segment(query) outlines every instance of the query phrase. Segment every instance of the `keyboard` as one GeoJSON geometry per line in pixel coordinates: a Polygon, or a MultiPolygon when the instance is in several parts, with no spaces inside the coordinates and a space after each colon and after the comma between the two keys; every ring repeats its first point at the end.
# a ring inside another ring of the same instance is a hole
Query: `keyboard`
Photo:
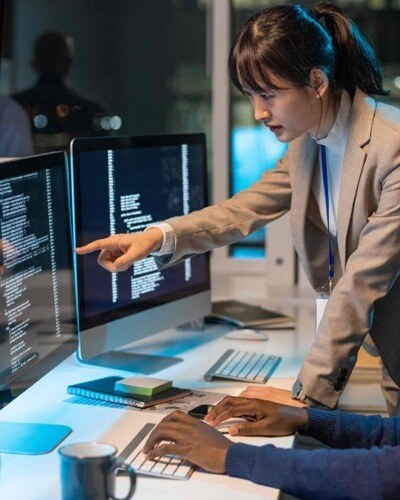
{"type": "Polygon", "coordinates": [[[186,461],[175,455],[170,455],[156,458],[155,460],[149,460],[141,451],[146,441],[148,436],[156,424],[144,424],[142,429],[138,432],[118,457],[118,461],[130,464],[134,469],[137,474],[165,478],[181,480],[188,480],[196,466],[186,461]]]}
{"type": "Polygon", "coordinates": [[[205,380],[210,381],[214,378],[222,378],[255,383],[265,383],[272,374],[279,364],[282,358],[278,356],[240,350],[228,349],[208,371],[204,375],[205,380]]]}

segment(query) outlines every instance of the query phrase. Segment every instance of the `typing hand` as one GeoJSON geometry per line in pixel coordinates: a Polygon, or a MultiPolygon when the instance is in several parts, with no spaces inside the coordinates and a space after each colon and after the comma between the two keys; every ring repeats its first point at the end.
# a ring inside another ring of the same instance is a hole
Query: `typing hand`
{"type": "Polygon", "coordinates": [[[134,262],[142,259],[148,256],[150,252],[157,250],[161,245],[163,241],[163,234],[161,230],[157,228],[152,228],[147,231],[141,233],[119,234],[96,240],[84,246],[75,248],[77,254],[82,255],[96,251],[100,251],[98,259],[98,264],[110,272],[118,272],[127,270],[134,262]]]}
{"type": "Polygon", "coordinates": [[[237,417],[243,417],[249,420],[248,422],[230,426],[229,433],[232,435],[237,435],[280,436],[292,434],[299,430],[307,424],[308,418],[306,410],[263,400],[235,397],[228,396],[215,406],[205,418],[210,425],[215,427],[228,418],[237,417]]]}
{"type": "Polygon", "coordinates": [[[300,401],[291,398],[290,391],[274,387],[249,386],[238,396],[245,398],[255,398],[259,399],[273,402],[285,405],[299,407],[303,407],[306,405],[300,401]]]}
{"type": "Polygon", "coordinates": [[[227,451],[232,442],[218,431],[201,421],[193,418],[180,411],[175,411],[164,418],[152,432],[149,437],[143,449],[148,459],[170,454],[177,455],[184,459],[209,471],[216,473],[225,473],[225,462],[227,451]],[[165,443],[159,444],[163,441],[172,441],[172,443],[165,443]]]}

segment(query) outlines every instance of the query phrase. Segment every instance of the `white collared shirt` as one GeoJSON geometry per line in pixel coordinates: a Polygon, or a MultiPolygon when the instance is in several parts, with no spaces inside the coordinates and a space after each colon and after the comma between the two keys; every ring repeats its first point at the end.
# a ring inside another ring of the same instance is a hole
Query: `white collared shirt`
{"type": "MultiPolygon", "coordinates": [[[[330,232],[334,237],[337,233],[337,219],[341,178],[345,152],[348,136],[351,107],[352,103],[349,94],[343,89],[337,117],[334,124],[326,137],[322,139],[317,139],[312,136],[318,145],[324,145],[326,149],[326,158],[328,174],[329,202],[329,212],[330,232]]],[[[322,175],[321,151],[319,151],[319,168],[315,168],[312,184],[312,190],[317,201],[323,223],[327,226],[327,220],[326,205],[322,175]]]]}

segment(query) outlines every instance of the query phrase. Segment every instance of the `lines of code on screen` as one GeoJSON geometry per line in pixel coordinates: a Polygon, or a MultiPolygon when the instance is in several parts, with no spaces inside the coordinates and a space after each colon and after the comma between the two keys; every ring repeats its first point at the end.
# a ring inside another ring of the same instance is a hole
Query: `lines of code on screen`
{"type": "MultiPolygon", "coordinates": [[[[49,349],[43,346],[43,331],[52,332],[56,338],[61,335],[62,309],[64,305],[64,294],[60,289],[62,277],[61,268],[70,274],[70,243],[65,232],[69,230],[66,206],[61,210],[55,210],[65,198],[63,191],[65,187],[62,166],[58,169],[45,169],[0,180],[0,312],[1,316],[0,329],[0,375],[12,375],[41,357],[49,349]]],[[[69,297],[69,314],[72,314],[72,293],[69,297]]]]}
{"type": "MultiPolygon", "coordinates": [[[[199,144],[182,144],[175,146],[141,147],[87,152],[80,153],[79,181],[80,185],[80,209],[81,231],[79,245],[112,234],[142,231],[150,225],[170,217],[179,216],[203,208],[206,200],[203,163],[203,150],[199,144]]],[[[194,292],[208,281],[206,257],[199,256],[167,269],[159,270],[152,256],[136,263],[125,273],[111,274],[97,266],[97,255],[85,256],[83,267],[84,315],[88,317],[128,305],[136,305],[138,311],[159,305],[178,294],[194,292]]]]}

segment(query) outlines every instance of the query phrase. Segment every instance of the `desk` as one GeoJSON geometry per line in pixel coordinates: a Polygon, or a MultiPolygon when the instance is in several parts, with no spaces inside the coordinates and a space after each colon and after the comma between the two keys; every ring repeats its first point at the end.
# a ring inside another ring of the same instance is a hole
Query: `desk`
{"type": "MultiPolygon", "coordinates": [[[[270,305],[296,317],[297,330],[269,332],[270,338],[268,342],[227,340],[223,337],[226,327],[220,326],[209,327],[204,331],[181,331],[169,330],[136,343],[135,352],[180,356],[184,361],[160,372],[156,376],[173,379],[178,386],[237,395],[245,388],[246,384],[223,380],[207,383],[201,376],[228,347],[262,351],[283,356],[283,360],[269,383],[280,387],[289,388],[313,339],[314,306],[312,299],[298,297],[288,294],[287,298],[258,296],[257,301],[254,293],[263,291],[251,285],[246,287],[249,292],[245,295],[230,294],[229,284],[225,284],[216,298],[236,297],[249,302],[270,305]]],[[[77,367],[71,356],[40,380],[0,412],[0,420],[67,424],[74,430],[62,443],[85,441],[102,441],[112,443],[122,450],[128,441],[148,422],[158,423],[162,416],[151,412],[141,412],[127,408],[119,409],[71,403],[66,390],[67,385],[113,374],[127,376],[123,373],[96,367],[77,367]]],[[[196,471],[188,481],[177,481],[139,476],[135,499],[158,499],[161,493],[177,500],[190,498],[194,500],[215,499],[244,500],[278,498],[277,490],[239,479],[196,471]]],[[[51,500],[60,498],[59,461],[57,450],[49,454],[33,456],[2,454],[0,466],[0,499],[19,499],[51,500]]],[[[291,447],[292,437],[270,439],[262,438],[235,438],[241,441],[261,445],[268,442],[283,447],[291,447]]],[[[118,481],[120,489],[117,493],[122,497],[126,483],[124,478],[118,481]]],[[[244,289],[242,279],[238,289],[244,289]]]]}
{"type": "MultiPolygon", "coordinates": [[[[82,441],[100,441],[112,443],[122,450],[127,443],[146,422],[157,422],[163,417],[150,411],[140,411],[70,403],[71,397],[66,391],[66,385],[111,374],[122,375],[127,374],[102,368],[77,366],[71,356],[40,380],[0,412],[0,420],[66,424],[74,430],[61,444],[82,441]]],[[[229,347],[260,350],[275,353],[282,351],[279,340],[283,333],[271,334],[271,340],[266,342],[248,342],[227,340],[223,337],[226,327],[213,326],[203,331],[181,331],[169,330],[138,342],[135,351],[181,356],[184,361],[158,373],[160,377],[173,378],[175,385],[237,395],[247,384],[225,381],[206,383],[202,377],[207,368],[229,347]]],[[[139,476],[135,498],[142,499],[158,498],[161,492],[165,495],[171,494],[176,499],[198,498],[239,499],[277,498],[278,491],[235,478],[195,471],[189,481],[177,481],[139,476]]],[[[22,499],[51,500],[60,498],[59,461],[57,450],[49,454],[35,456],[2,454],[0,466],[0,499],[22,499]]],[[[291,447],[292,437],[269,439],[262,438],[240,438],[240,440],[260,445],[271,441],[278,446],[291,447]]],[[[118,479],[121,490],[117,494],[122,495],[126,484],[124,479],[118,479]]],[[[287,363],[283,363],[281,374],[277,371],[278,376],[284,374],[287,363]]]]}

